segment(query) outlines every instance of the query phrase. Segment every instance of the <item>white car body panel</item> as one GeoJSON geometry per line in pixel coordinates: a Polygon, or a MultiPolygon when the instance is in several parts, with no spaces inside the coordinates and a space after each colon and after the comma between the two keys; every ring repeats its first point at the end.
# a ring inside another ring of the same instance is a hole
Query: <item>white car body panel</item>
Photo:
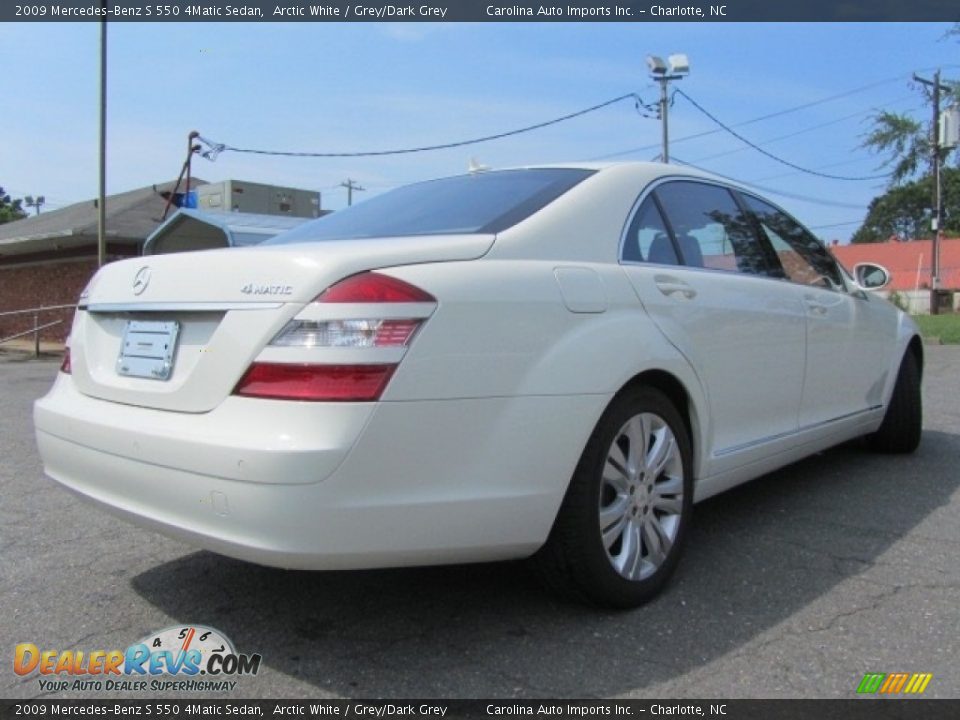
{"type": "Polygon", "coordinates": [[[863,293],[820,290],[772,278],[656,264],[620,264],[619,245],[626,223],[644,189],[666,177],[709,178],[705,174],[643,163],[606,166],[538,212],[500,233],[319,242],[160,256],[111,263],[92,280],[70,336],[72,375],[62,374],[34,409],[38,443],[48,476],[125,518],[215,551],[264,564],[301,568],[356,568],[515,558],[529,555],[545,542],[583,448],[612,397],[632,381],[668,383],[682,403],[693,445],[697,501],[839,442],[877,429],[890,398],[900,361],[918,335],[911,320],[888,303],[863,293]],[[299,402],[235,396],[232,390],[252,362],[295,364],[399,363],[377,402],[299,402]],[[292,319],[314,321],[374,318],[423,319],[409,347],[282,347],[268,344],[292,319]],[[114,368],[126,322],[132,318],[176,319],[183,325],[173,375],[165,382],[117,375],[114,368]],[[373,269],[430,293],[438,302],[324,304],[312,301],[325,289],[348,276],[373,269]],[[150,265],[150,285],[135,295],[132,280],[142,266],[150,265]]]}

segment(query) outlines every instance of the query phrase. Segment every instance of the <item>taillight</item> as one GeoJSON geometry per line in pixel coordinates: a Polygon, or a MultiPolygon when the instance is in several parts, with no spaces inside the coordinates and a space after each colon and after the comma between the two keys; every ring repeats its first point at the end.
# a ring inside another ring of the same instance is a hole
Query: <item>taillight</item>
{"type": "Polygon", "coordinates": [[[384,347],[401,347],[407,344],[422,321],[418,319],[348,319],[324,321],[296,320],[290,321],[271,342],[271,346],[292,347],[330,347],[353,348],[384,347]]]}
{"type": "Polygon", "coordinates": [[[63,360],[59,371],[68,374],[72,373],[71,363],[70,348],[66,346],[63,360]]]}
{"type": "Polygon", "coordinates": [[[374,401],[380,397],[395,369],[396,364],[360,365],[327,365],[305,364],[263,363],[255,362],[239,382],[235,390],[236,395],[264,398],[312,401],[374,401]]]}
{"type": "Polygon", "coordinates": [[[373,272],[365,272],[347,278],[330,287],[315,300],[322,303],[373,303],[396,302],[436,302],[435,298],[428,293],[399,279],[373,272]]]}
{"type": "Polygon", "coordinates": [[[372,362],[326,364],[296,362],[296,349],[336,348],[362,351],[356,358],[361,359],[364,349],[391,348],[400,351],[391,358],[399,358],[435,307],[436,300],[432,295],[402,280],[374,272],[365,272],[347,278],[328,288],[296,318],[287,323],[270,343],[270,347],[290,349],[290,362],[254,362],[235,388],[234,394],[250,397],[311,401],[374,401],[380,398],[397,366],[397,361],[377,363],[384,355],[375,356],[372,362]],[[365,306],[361,308],[344,308],[341,318],[325,319],[330,312],[318,312],[317,307],[328,304],[349,304],[365,306]],[[381,318],[375,306],[384,303],[395,304],[390,309],[384,308],[381,318]],[[409,312],[414,317],[395,317],[409,312]],[[410,304],[401,308],[397,303],[410,304]]]}

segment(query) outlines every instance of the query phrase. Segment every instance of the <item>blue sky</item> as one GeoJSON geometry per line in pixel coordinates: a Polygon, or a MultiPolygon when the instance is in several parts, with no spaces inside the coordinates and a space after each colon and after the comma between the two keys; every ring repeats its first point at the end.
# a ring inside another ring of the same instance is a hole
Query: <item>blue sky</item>
{"type": "MultiPolygon", "coordinates": [[[[875,175],[881,159],[859,148],[870,114],[881,108],[908,112],[926,121],[930,113],[919,93],[908,86],[909,73],[942,67],[946,78],[960,78],[960,41],[941,39],[949,24],[718,24],[698,23],[312,24],[147,24],[117,23],[109,27],[108,193],[175,178],[185,153],[187,132],[194,129],[209,138],[236,146],[299,151],[356,151],[425,145],[486,135],[539,122],[630,92],[656,100],[643,60],[647,54],[688,53],[693,71],[679,86],[725,123],[734,124],[840,94],[844,97],[738,128],[744,136],[793,163],[832,174],[875,175]]],[[[0,185],[17,196],[46,194],[49,209],[96,196],[99,26],[95,23],[0,24],[0,64],[9,79],[0,108],[0,185]]],[[[323,207],[342,208],[347,194],[336,186],[349,176],[369,189],[359,199],[409,181],[464,172],[472,156],[493,167],[590,159],[617,153],[616,160],[650,160],[658,154],[659,124],[624,103],[544,130],[470,147],[393,158],[339,159],[278,158],[225,153],[214,163],[197,158],[194,173],[208,180],[234,178],[321,190],[323,207]]],[[[762,156],[723,132],[684,142],[681,138],[716,127],[679,96],[670,113],[673,157],[785,194],[766,193],[826,238],[846,240],[863,217],[869,200],[883,190],[883,181],[835,181],[803,175],[762,156]]]]}

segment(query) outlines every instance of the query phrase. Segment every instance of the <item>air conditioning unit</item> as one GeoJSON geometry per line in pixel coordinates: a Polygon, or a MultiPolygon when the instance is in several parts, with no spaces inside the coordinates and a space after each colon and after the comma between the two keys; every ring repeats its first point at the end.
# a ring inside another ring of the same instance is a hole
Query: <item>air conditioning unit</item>
{"type": "Polygon", "coordinates": [[[237,180],[227,180],[219,183],[210,183],[196,187],[196,209],[209,212],[237,212],[309,218],[319,217],[321,213],[320,193],[301,189],[269,185],[237,180]]]}

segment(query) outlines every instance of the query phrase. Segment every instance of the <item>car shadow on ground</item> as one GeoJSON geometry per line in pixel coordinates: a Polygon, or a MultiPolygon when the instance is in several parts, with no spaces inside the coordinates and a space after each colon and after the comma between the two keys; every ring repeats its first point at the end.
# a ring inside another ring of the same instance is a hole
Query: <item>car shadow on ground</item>
{"type": "MultiPolygon", "coordinates": [[[[686,555],[673,582],[661,596],[643,608],[628,612],[600,611],[559,602],[537,585],[522,562],[399,570],[313,573],[273,570],[198,551],[135,576],[132,586],[142,597],[179,622],[211,624],[231,637],[240,652],[260,652],[267,667],[291,676],[325,693],[348,697],[591,697],[625,693],[684,674],[731,652],[876,563],[879,557],[949,499],[960,484],[953,462],[960,454],[960,435],[926,431],[920,451],[912,457],[873,455],[854,442],[808,459],[698,505],[686,555]]],[[[249,690],[270,696],[269,684],[259,681],[249,690]]]]}

